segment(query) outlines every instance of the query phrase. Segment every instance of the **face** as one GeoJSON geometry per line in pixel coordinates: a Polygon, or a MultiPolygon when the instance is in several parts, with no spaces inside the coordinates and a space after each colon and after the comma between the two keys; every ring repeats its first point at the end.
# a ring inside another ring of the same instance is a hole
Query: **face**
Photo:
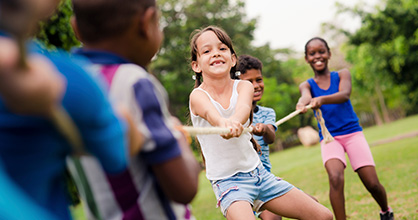
{"type": "Polygon", "coordinates": [[[261,71],[257,69],[249,69],[251,70],[247,70],[245,74],[241,74],[240,77],[241,80],[247,80],[251,82],[253,84],[254,90],[253,102],[257,102],[261,100],[264,90],[264,86],[263,77],[261,71]]]}
{"type": "Polygon", "coordinates": [[[222,77],[229,76],[230,69],[236,64],[236,58],[235,54],[231,54],[231,50],[225,44],[220,41],[214,32],[210,31],[206,31],[200,35],[196,41],[197,49],[197,60],[192,62],[192,67],[195,72],[202,72],[203,75],[215,77],[217,76],[222,77]]]}
{"type": "Polygon", "coordinates": [[[306,54],[305,59],[307,63],[311,66],[314,71],[318,72],[322,72],[328,69],[328,60],[330,59],[331,55],[324,43],[320,40],[312,40],[307,46],[306,54]]]}

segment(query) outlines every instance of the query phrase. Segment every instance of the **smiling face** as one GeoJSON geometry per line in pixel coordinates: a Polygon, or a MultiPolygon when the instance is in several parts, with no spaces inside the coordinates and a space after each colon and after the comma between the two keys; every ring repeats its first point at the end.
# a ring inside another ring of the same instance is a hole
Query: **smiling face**
{"type": "Polygon", "coordinates": [[[246,71],[245,74],[241,74],[240,77],[241,80],[247,80],[251,82],[253,84],[254,90],[253,102],[257,102],[261,100],[264,90],[264,86],[263,77],[261,71],[262,70],[254,69],[250,69],[246,71]]]}
{"type": "Polygon", "coordinates": [[[328,60],[330,59],[331,55],[331,54],[325,43],[318,39],[314,40],[310,41],[306,47],[306,52],[305,59],[307,63],[311,66],[314,71],[319,73],[328,71],[328,60]]]}
{"type": "Polygon", "coordinates": [[[206,31],[199,36],[196,41],[197,54],[196,61],[192,61],[192,67],[195,72],[201,72],[203,76],[216,77],[225,77],[225,75],[229,77],[230,70],[236,63],[236,56],[231,51],[229,47],[221,41],[213,31],[206,31]]]}

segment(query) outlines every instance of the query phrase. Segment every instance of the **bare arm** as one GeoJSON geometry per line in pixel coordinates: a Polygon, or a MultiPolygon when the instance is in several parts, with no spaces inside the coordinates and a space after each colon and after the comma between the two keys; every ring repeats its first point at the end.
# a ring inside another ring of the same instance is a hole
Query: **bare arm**
{"type": "Polygon", "coordinates": [[[174,201],[185,204],[190,203],[196,194],[198,187],[198,179],[199,173],[201,169],[199,164],[196,160],[191,149],[184,136],[181,136],[178,140],[182,154],[180,156],[161,164],[154,165],[152,168],[162,188],[166,195],[174,201]]]}
{"type": "Polygon", "coordinates": [[[339,91],[336,93],[329,95],[317,97],[312,99],[310,104],[312,105],[312,108],[316,109],[320,107],[325,104],[336,104],[345,102],[349,100],[351,93],[351,75],[348,69],[343,69],[338,72],[340,79],[339,91]]]}
{"type": "Polygon", "coordinates": [[[243,130],[242,124],[248,120],[249,116],[252,106],[253,86],[249,82],[241,81],[246,83],[244,83],[240,83],[237,88],[239,95],[235,113],[229,118],[223,118],[219,113],[215,107],[211,102],[208,96],[202,91],[194,90],[190,96],[191,110],[194,114],[199,116],[203,118],[209,122],[213,126],[226,127],[231,128],[231,133],[220,135],[227,139],[240,136],[243,130]]]}
{"type": "Polygon", "coordinates": [[[25,114],[42,115],[46,116],[50,115],[55,107],[60,104],[61,99],[65,90],[65,80],[50,61],[44,57],[40,55],[29,56],[27,60],[28,69],[21,69],[18,65],[18,59],[19,55],[17,45],[13,40],[2,37],[0,37],[0,94],[8,108],[15,113],[25,114]]]}
{"type": "Polygon", "coordinates": [[[254,134],[259,136],[263,136],[263,139],[266,144],[270,144],[274,142],[275,138],[275,128],[270,124],[257,123],[254,128],[253,133],[254,134]]]}
{"type": "Polygon", "coordinates": [[[312,96],[310,90],[310,86],[308,82],[306,81],[302,83],[301,83],[299,87],[299,90],[301,94],[301,97],[300,97],[296,106],[296,110],[301,110],[301,113],[306,113],[307,109],[304,107],[307,105],[311,102],[312,98],[312,96]]]}

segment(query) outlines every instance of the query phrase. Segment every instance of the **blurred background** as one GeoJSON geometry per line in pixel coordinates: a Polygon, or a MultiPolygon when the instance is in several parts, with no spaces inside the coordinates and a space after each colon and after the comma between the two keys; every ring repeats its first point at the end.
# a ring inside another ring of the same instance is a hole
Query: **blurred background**
{"type": "MultiPolygon", "coordinates": [[[[152,62],[150,70],[163,83],[169,94],[172,114],[178,117],[185,124],[189,124],[188,113],[188,96],[194,85],[193,74],[189,64],[189,36],[193,30],[209,25],[216,25],[225,29],[232,39],[238,55],[247,54],[257,57],[264,63],[263,72],[265,83],[265,92],[260,105],[271,107],[276,111],[277,120],[294,111],[299,96],[298,85],[305,80],[313,76],[312,71],[304,59],[304,45],[312,37],[319,36],[328,41],[332,54],[330,70],[349,68],[352,75],[353,88],[351,101],[363,127],[383,124],[418,113],[418,0],[387,0],[357,1],[313,0],[283,1],[267,0],[157,0],[161,13],[161,27],[165,36],[161,49],[152,62]]],[[[81,45],[74,36],[68,22],[72,13],[70,0],[63,0],[58,12],[50,21],[41,24],[38,39],[46,43],[48,47],[68,50],[81,45]]],[[[294,118],[279,127],[276,141],[271,147],[272,151],[278,151],[300,144],[296,129],[307,126],[316,127],[316,121],[311,112],[294,118]]]]}

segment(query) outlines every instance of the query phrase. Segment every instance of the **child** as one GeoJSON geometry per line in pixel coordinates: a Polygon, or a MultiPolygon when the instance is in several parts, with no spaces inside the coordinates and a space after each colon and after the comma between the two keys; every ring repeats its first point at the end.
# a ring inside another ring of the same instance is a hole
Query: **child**
{"type": "Polygon", "coordinates": [[[244,126],[249,126],[249,118],[252,108],[253,86],[247,81],[234,80],[230,78],[231,69],[236,65],[236,55],[229,37],[221,28],[210,26],[193,33],[191,40],[191,66],[196,75],[196,85],[190,96],[190,110],[193,126],[200,127],[210,127],[214,126],[229,127],[231,132],[221,135],[198,135],[198,140],[201,146],[206,166],[206,175],[212,185],[222,212],[227,219],[254,219],[253,209],[257,211],[266,209],[280,215],[301,219],[332,219],[332,213],[323,206],[316,202],[284,180],[277,179],[274,175],[266,171],[251,143],[251,134],[242,132],[244,126]]]}
{"type": "MultiPolygon", "coordinates": [[[[300,84],[300,90],[301,96],[295,108],[306,112],[305,106],[311,104],[314,109],[321,109],[327,127],[332,136],[334,136],[335,141],[326,144],[321,140],[321,149],[323,162],[328,174],[330,187],[330,199],[336,219],[346,219],[344,195],[344,170],[346,166],[345,153],[346,151],[353,169],[359,176],[365,186],[379,205],[382,211],[380,213],[381,219],[394,219],[392,209],[388,206],[386,193],[384,188],[380,183],[377,176],[373,159],[370,149],[360,126],[356,115],[349,99],[351,92],[351,78],[349,70],[345,69],[331,72],[328,68],[328,61],[331,55],[327,42],[321,38],[316,37],[309,40],[305,46],[305,60],[311,67],[315,76],[300,84]]],[[[321,132],[319,132],[320,139],[323,139],[321,132]]]]}
{"type": "MultiPolygon", "coordinates": [[[[26,116],[12,112],[2,99],[0,99],[0,158],[5,172],[16,186],[37,206],[59,219],[71,219],[68,204],[67,188],[64,174],[65,170],[65,158],[71,154],[72,150],[66,139],[58,132],[51,120],[43,116],[26,116]]],[[[56,102],[65,108],[72,118],[80,132],[86,151],[98,157],[105,170],[111,175],[120,173],[127,167],[126,144],[124,139],[125,129],[123,124],[115,115],[109,103],[102,90],[93,79],[87,73],[78,62],[72,59],[66,54],[45,51],[38,47],[32,45],[29,62],[29,68],[39,68],[37,69],[30,69],[26,72],[9,72],[9,74],[31,74],[31,71],[47,71],[51,74],[59,74],[66,82],[66,88],[62,99],[53,99],[44,103],[49,106],[54,106],[56,102]],[[40,58],[42,66],[37,66],[32,57],[40,58]]],[[[25,1],[32,8],[38,9],[39,14],[46,14],[46,8],[38,8],[40,1],[25,1]]],[[[57,6],[57,0],[43,1],[48,7],[57,6]]],[[[3,14],[8,8],[4,7],[5,1],[0,0],[0,8],[3,14]]],[[[13,197],[8,203],[13,204],[13,197]]],[[[53,90],[46,92],[49,96],[53,90]]],[[[22,212],[29,211],[22,208],[22,212]]],[[[39,217],[33,216],[34,219],[39,217]]]]}
{"type": "MultiPolygon", "coordinates": [[[[77,36],[83,43],[84,47],[74,53],[87,57],[93,64],[92,68],[98,70],[105,78],[109,86],[109,97],[117,104],[124,104],[134,118],[136,125],[144,136],[145,142],[141,152],[132,158],[128,171],[119,177],[111,178],[106,178],[94,158],[84,156],[81,161],[88,176],[97,177],[89,179],[98,211],[99,216],[105,219],[192,219],[188,205],[197,192],[198,175],[200,167],[181,133],[174,129],[174,121],[168,111],[166,92],[159,82],[150,74],[145,69],[159,49],[163,37],[159,25],[158,11],[154,0],[124,1],[122,5],[119,0],[73,0],[74,16],[72,24],[77,36]]],[[[87,213],[92,214],[94,210],[88,209],[87,213]]]]}
{"type": "MultiPolygon", "coordinates": [[[[261,100],[264,90],[264,85],[262,73],[262,64],[260,60],[254,57],[247,55],[240,55],[238,61],[237,71],[239,71],[238,77],[242,80],[247,80],[251,82],[254,88],[254,93],[252,105],[253,117],[253,137],[261,147],[261,152],[259,155],[261,161],[265,169],[269,172],[271,172],[271,165],[269,157],[269,145],[275,141],[275,133],[277,129],[276,124],[275,126],[276,116],[275,111],[271,108],[260,106],[256,103],[261,100]]],[[[259,215],[259,217],[264,220],[279,220],[282,218],[266,210],[259,215]]]]}

